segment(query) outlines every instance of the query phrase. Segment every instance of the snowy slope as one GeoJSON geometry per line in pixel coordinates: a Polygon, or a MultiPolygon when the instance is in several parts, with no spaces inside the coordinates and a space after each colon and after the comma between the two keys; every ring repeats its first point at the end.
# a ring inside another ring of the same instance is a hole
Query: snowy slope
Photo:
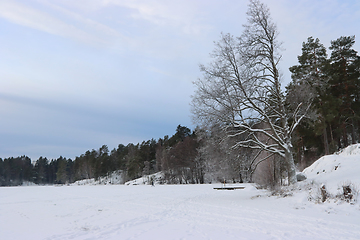
{"type": "Polygon", "coordinates": [[[124,182],[123,178],[124,179],[122,171],[114,171],[114,172],[110,174],[111,175],[105,177],[101,177],[97,180],[93,179],[95,178],[89,179],[85,179],[77,181],[71,184],[72,185],[77,185],[75,186],[82,185],[98,185],[117,184],[123,184],[124,182]]]}
{"type": "Polygon", "coordinates": [[[158,172],[153,174],[144,176],[141,178],[136,179],[126,182],[125,181],[125,185],[144,185],[144,184],[148,185],[152,185],[152,183],[157,184],[155,185],[160,184],[163,178],[163,174],[162,172],[158,172]]]}
{"type": "Polygon", "coordinates": [[[124,182],[124,174],[120,171],[114,171],[114,172],[110,174],[111,175],[105,177],[101,177],[97,180],[93,178],[91,179],[87,179],[79,180],[71,184],[72,186],[89,185],[103,185],[112,184],[139,185],[151,185],[151,182],[154,182],[154,184],[160,184],[163,178],[163,174],[160,172],[149,175],[136,179],[130,181],[124,182]]]}
{"type": "Polygon", "coordinates": [[[309,181],[314,181],[320,184],[324,184],[329,191],[333,194],[336,194],[341,188],[345,184],[351,183],[360,189],[360,144],[356,144],[348,147],[338,153],[332,155],[328,155],[321,158],[302,171],[307,175],[309,181]]]}

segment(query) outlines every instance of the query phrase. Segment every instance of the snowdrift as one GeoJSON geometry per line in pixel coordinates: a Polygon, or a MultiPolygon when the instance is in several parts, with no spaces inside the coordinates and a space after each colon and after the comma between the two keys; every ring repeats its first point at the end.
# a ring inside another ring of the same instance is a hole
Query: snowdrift
{"type": "Polygon", "coordinates": [[[163,177],[163,173],[162,172],[158,172],[153,174],[144,176],[140,178],[136,179],[126,182],[125,181],[125,185],[144,185],[160,184],[162,181],[163,177]]]}
{"type": "Polygon", "coordinates": [[[72,185],[98,185],[117,184],[124,184],[124,175],[122,171],[114,171],[114,172],[110,174],[111,175],[105,177],[101,177],[98,179],[97,180],[93,178],[91,179],[85,179],[77,181],[71,184],[72,185]]]}
{"type": "Polygon", "coordinates": [[[309,167],[303,170],[303,173],[307,175],[308,181],[313,181],[319,184],[324,184],[326,188],[330,193],[335,194],[341,189],[343,185],[350,184],[354,186],[358,189],[360,189],[360,144],[356,144],[347,147],[339,152],[332,155],[327,155],[322,157],[316,161],[309,167]]]}
{"type": "Polygon", "coordinates": [[[98,178],[97,180],[93,178],[80,180],[73,183],[70,185],[109,185],[107,184],[114,185],[123,185],[121,184],[128,185],[151,185],[152,183],[156,184],[160,184],[163,180],[163,176],[162,172],[160,172],[149,175],[144,176],[140,178],[125,182],[124,180],[125,178],[125,174],[121,171],[115,171],[108,176],[98,178]]]}

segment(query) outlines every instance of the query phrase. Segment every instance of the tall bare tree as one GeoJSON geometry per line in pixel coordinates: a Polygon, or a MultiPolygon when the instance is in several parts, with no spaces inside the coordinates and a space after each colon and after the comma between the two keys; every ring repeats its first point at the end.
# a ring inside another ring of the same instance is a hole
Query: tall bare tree
{"type": "Polygon", "coordinates": [[[301,104],[291,114],[287,112],[284,95],[281,89],[278,65],[281,58],[281,43],[277,41],[278,33],[277,28],[270,16],[270,12],[267,6],[257,0],[250,0],[247,16],[247,23],[241,36],[236,38],[229,34],[222,34],[220,41],[216,43],[212,56],[213,60],[208,66],[201,65],[200,68],[204,76],[195,82],[197,88],[192,101],[192,110],[195,121],[205,124],[219,124],[227,133],[227,137],[236,137],[242,134],[241,140],[236,141],[233,147],[245,147],[257,150],[254,163],[255,168],[261,162],[275,155],[280,156],[286,164],[289,183],[294,184],[296,180],[295,166],[292,152],[291,135],[303,116],[298,114],[301,104]]]}

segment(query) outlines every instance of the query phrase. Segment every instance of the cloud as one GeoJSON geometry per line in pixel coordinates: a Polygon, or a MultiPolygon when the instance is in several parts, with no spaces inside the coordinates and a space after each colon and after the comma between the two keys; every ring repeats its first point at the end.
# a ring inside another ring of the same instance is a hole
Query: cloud
{"type": "MultiPolygon", "coordinates": [[[[24,97],[11,94],[6,94],[0,93],[0,104],[2,111],[2,118],[0,118],[0,132],[2,137],[7,140],[0,147],[1,157],[27,155],[34,159],[38,158],[40,155],[55,158],[61,155],[65,157],[72,157],[77,156],[92,148],[97,148],[104,144],[108,145],[110,149],[114,148],[120,143],[127,144],[130,142],[136,143],[153,138],[157,139],[173,132],[177,124],[184,124],[183,119],[187,117],[182,115],[181,106],[176,106],[175,110],[164,105],[154,117],[153,106],[154,102],[150,99],[137,106],[132,103],[128,103],[131,109],[115,108],[116,109],[106,107],[98,108],[89,105],[85,106],[63,102],[56,101],[49,99],[45,101],[41,99],[33,97],[24,97]],[[171,120],[176,115],[176,124],[171,120]]],[[[174,103],[166,101],[169,104],[174,105],[174,103]]]]}
{"type": "Polygon", "coordinates": [[[38,10],[16,2],[10,1],[0,1],[0,16],[6,19],[11,22],[42,31],[52,34],[61,36],[66,37],[70,37],[81,40],[82,40],[89,36],[84,32],[71,25],[65,23],[59,20],[48,14],[38,10]]]}
{"type": "Polygon", "coordinates": [[[202,15],[201,8],[199,8],[197,1],[177,1],[139,0],[108,0],[103,3],[109,5],[115,5],[133,10],[129,15],[134,19],[147,21],[155,25],[162,27],[172,27],[182,32],[183,34],[198,35],[209,29],[209,25],[202,23],[201,19],[202,15]]]}
{"type": "MultiPolygon", "coordinates": [[[[111,27],[107,25],[94,20],[81,13],[69,10],[69,9],[53,3],[53,1],[42,0],[42,3],[47,6],[66,16],[71,20],[79,25],[83,24],[79,27],[85,29],[98,37],[99,39],[102,38],[102,41],[107,44],[112,42],[119,41],[122,43],[126,42],[128,45],[131,41],[125,36],[118,31],[111,27]]],[[[82,5],[87,7],[87,2],[82,5]]],[[[96,10],[100,10],[101,9],[100,5],[96,10]]]]}
{"type": "Polygon", "coordinates": [[[107,44],[114,39],[125,41],[125,37],[115,30],[107,26],[68,10],[47,2],[43,2],[44,5],[52,8],[57,11],[55,14],[50,14],[46,12],[42,11],[37,8],[14,1],[10,0],[2,0],[0,3],[0,17],[1,17],[13,23],[28,27],[54,35],[72,39],[82,43],[95,44],[107,44]],[[59,13],[64,15],[61,17],[56,17],[59,13]]]}
{"type": "MultiPolygon", "coordinates": [[[[82,43],[110,50],[117,54],[139,53],[143,55],[165,59],[170,59],[179,56],[184,56],[193,51],[193,46],[202,41],[207,37],[213,26],[205,20],[210,18],[200,5],[201,2],[193,1],[121,0],[79,0],[75,1],[63,0],[31,0],[24,2],[16,0],[1,0],[0,5],[0,16],[10,22],[82,43]]],[[[215,6],[209,3],[208,6],[215,6]]]]}
{"type": "MultiPolygon", "coordinates": [[[[141,22],[140,24],[134,24],[135,29],[146,22],[153,29],[157,27],[171,29],[179,34],[200,35],[205,33],[212,28],[206,21],[206,17],[209,17],[203,7],[201,1],[181,0],[174,0],[170,1],[164,0],[79,0],[75,1],[63,0],[56,0],[57,4],[61,4],[67,8],[75,9],[80,12],[88,14],[93,14],[106,12],[110,14],[110,17],[112,11],[117,12],[116,17],[112,16],[112,20],[119,23],[129,23],[133,24],[133,20],[141,22]]],[[[208,7],[213,6],[212,1],[210,0],[206,2],[208,7]]],[[[45,2],[50,2],[47,0],[41,0],[45,2]]]]}

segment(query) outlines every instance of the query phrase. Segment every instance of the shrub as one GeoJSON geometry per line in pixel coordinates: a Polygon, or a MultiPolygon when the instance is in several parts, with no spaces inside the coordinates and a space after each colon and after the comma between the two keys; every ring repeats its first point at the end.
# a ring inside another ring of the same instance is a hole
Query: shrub
{"type": "Polygon", "coordinates": [[[341,192],[335,196],[338,198],[349,203],[355,203],[357,199],[359,192],[358,188],[353,183],[349,182],[350,183],[343,183],[341,187],[341,192]]]}
{"type": "Polygon", "coordinates": [[[315,182],[311,182],[307,187],[309,191],[309,193],[308,200],[317,203],[323,203],[327,200],[331,198],[332,198],[332,196],[327,190],[325,185],[323,184],[321,184],[321,185],[315,182]]]}

